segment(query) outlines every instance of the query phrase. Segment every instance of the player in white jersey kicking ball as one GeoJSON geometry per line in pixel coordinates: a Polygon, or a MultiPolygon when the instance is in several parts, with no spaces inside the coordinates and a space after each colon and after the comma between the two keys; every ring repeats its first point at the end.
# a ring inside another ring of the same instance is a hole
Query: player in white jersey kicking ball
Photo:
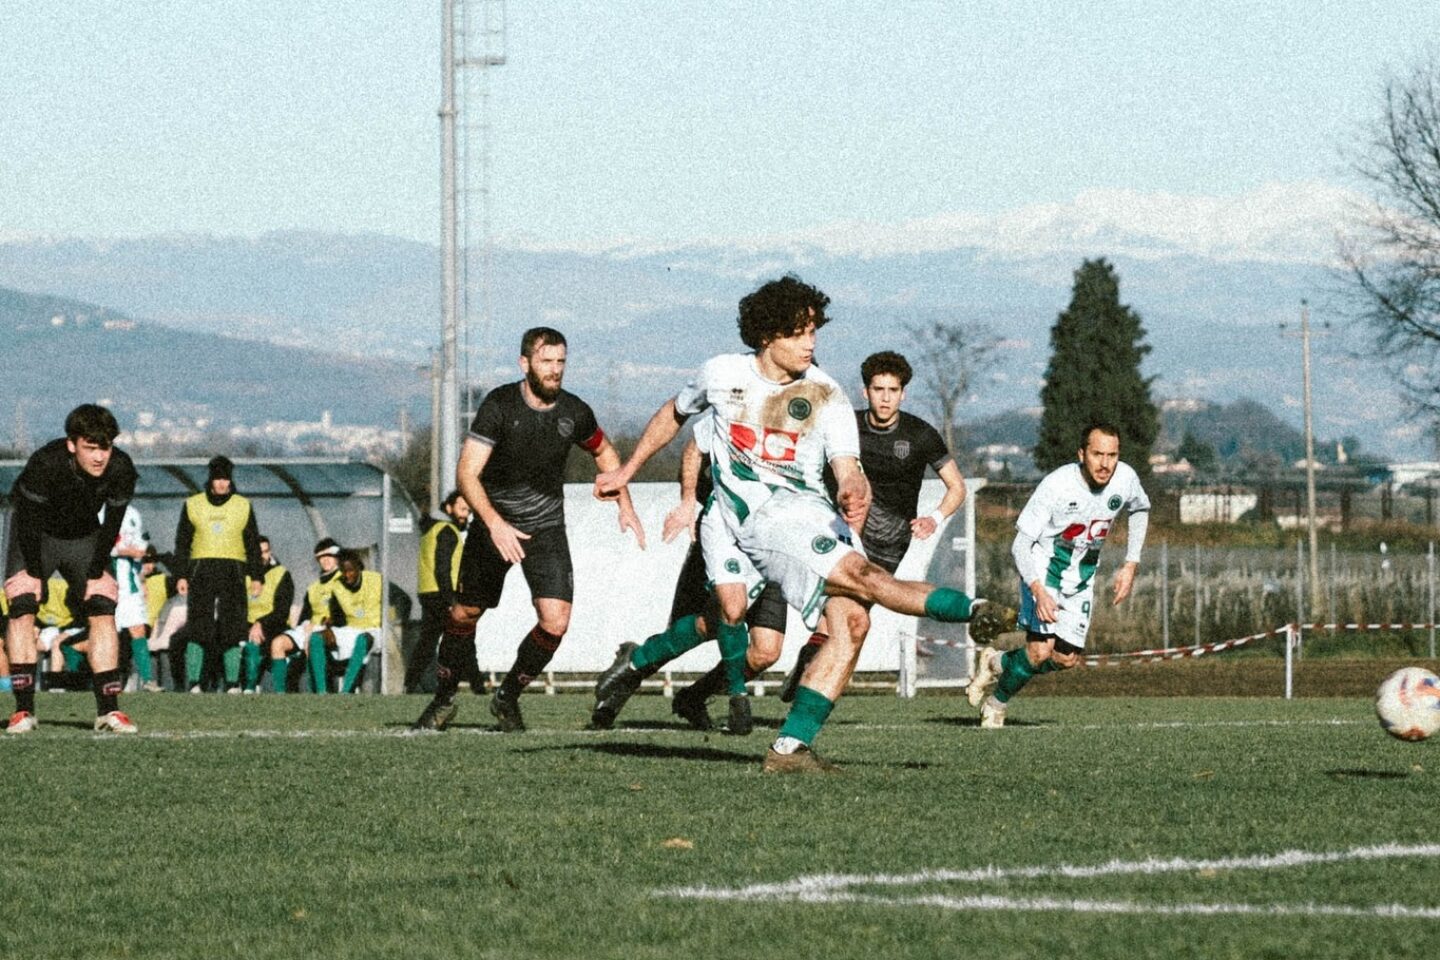
{"type": "Polygon", "coordinates": [[[1019,515],[1012,554],[1021,579],[1020,627],[1028,633],[1024,646],[1002,654],[992,648],[983,649],[966,693],[972,706],[981,708],[981,727],[1002,728],[1008,703],[1033,676],[1076,666],[1086,643],[1094,598],[1094,579],[1102,547],[1120,511],[1128,511],[1128,539],[1125,560],[1113,580],[1113,604],[1118,605],[1130,594],[1147,531],[1150,503],[1133,468],[1119,460],[1119,432],[1110,424],[1096,423],[1085,427],[1076,462],[1057,468],[1043,479],[1019,515]]]}
{"type": "MultiPolygon", "coordinates": [[[[765,772],[826,772],[836,769],[809,748],[848,683],[869,627],[868,605],[876,603],[898,612],[950,622],[971,621],[973,632],[987,641],[1006,628],[1005,617],[959,591],[921,582],[897,580],[855,548],[853,530],[863,525],[871,488],[858,467],[859,445],[854,411],[837,382],[813,364],[817,332],[827,321],[828,296],[792,275],[767,283],[740,301],[740,338],[753,353],[721,355],[705,362],[696,379],[654,414],[626,464],[596,477],[596,494],[603,497],[617,495],[644,462],[673,439],[687,417],[705,412],[712,418],[710,430],[714,502],[738,547],[752,562],[756,576],[779,583],[786,600],[813,630],[823,614],[831,637],[806,670],[791,709],[763,763],[765,772]],[[821,472],[828,461],[837,481],[834,503],[825,494],[821,472]]],[[[744,610],[728,611],[722,598],[721,657],[730,667],[730,694],[743,693],[745,654],[744,610]]]]}

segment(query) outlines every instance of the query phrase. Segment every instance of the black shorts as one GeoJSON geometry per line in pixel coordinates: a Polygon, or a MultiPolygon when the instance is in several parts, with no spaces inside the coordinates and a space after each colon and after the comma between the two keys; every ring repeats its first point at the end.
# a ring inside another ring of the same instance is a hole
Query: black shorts
{"type": "MultiPolygon", "coordinates": [[[[688,552],[677,581],[670,614],[671,623],[685,616],[706,614],[708,619],[718,623],[718,611],[712,607],[713,593],[707,580],[703,555],[699,542],[695,541],[688,552]]],[[[777,583],[766,581],[760,593],[751,599],[746,621],[750,628],[766,628],[784,633],[787,625],[788,607],[777,583]]]]}
{"type": "MultiPolygon", "coordinates": [[[[498,605],[511,564],[500,555],[485,524],[477,523],[469,526],[461,559],[456,600],[461,605],[489,609],[498,605]]],[[[557,526],[533,532],[528,540],[520,541],[526,557],[520,563],[533,599],[545,598],[573,602],[573,568],[565,526],[557,526]]]]}
{"type": "MultiPolygon", "coordinates": [[[[83,603],[87,587],[89,568],[94,557],[100,532],[98,528],[94,533],[74,539],[60,539],[41,533],[41,568],[35,572],[44,586],[57,572],[65,581],[72,608],[83,607],[87,616],[101,615],[114,612],[114,602],[98,597],[83,603]]],[[[12,528],[8,546],[5,573],[6,580],[26,569],[12,519],[12,528]]],[[[31,598],[23,597],[11,602],[11,613],[15,615],[34,614],[39,604],[31,598]]]]}
{"type": "Polygon", "coordinates": [[[911,542],[907,539],[901,543],[893,544],[862,542],[868,559],[888,572],[894,575],[911,542]]]}

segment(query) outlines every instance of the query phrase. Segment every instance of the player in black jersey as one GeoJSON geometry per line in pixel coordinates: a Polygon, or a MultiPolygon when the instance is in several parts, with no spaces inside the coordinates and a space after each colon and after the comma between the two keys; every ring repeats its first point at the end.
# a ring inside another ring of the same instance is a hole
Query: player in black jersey
{"type": "MultiPolygon", "coordinates": [[[[869,355],[860,366],[867,408],[856,412],[860,443],[860,462],[872,489],[872,501],[860,538],[869,559],[893,574],[907,550],[912,538],[927,539],[964,503],[966,492],[963,476],[940,435],[929,423],[900,409],[914,371],[904,356],[890,350],[869,355]],[[918,516],[919,495],[927,467],[934,470],[947,488],[939,506],[926,516],[918,516]]],[[[792,701],[805,668],[827,638],[822,629],[814,633],[801,651],[780,692],[782,702],[792,701]]],[[[832,497],[835,493],[833,477],[827,472],[826,481],[832,497]]]]}
{"type": "Polygon", "coordinates": [[[8,734],[24,734],[35,728],[33,680],[36,661],[35,619],[44,585],[57,572],[66,582],[69,596],[79,598],[88,623],[89,658],[97,706],[95,731],[134,734],[137,726],[117,708],[122,682],[118,668],[119,640],[114,618],[119,586],[109,570],[109,558],[126,509],[134,493],[138,475],[128,454],[112,445],[120,430],[112,413],[102,406],[87,404],[73,409],[65,420],[66,436],[48,443],[29,458],[12,491],[14,506],[5,571],[5,594],[9,604],[7,639],[16,709],[7,726],[8,734]]]}
{"type": "MultiPolygon", "coordinates": [[[[586,403],[561,388],[568,349],[562,333],[540,326],[524,332],[519,363],[525,379],[492,390],[482,402],[463,445],[456,471],[457,487],[473,511],[460,564],[459,584],[437,655],[437,691],[412,729],[442,730],[456,714],[455,692],[475,658],[476,626],[484,611],[498,605],[506,575],[513,564],[521,564],[537,614],[537,624],[521,641],[514,663],[489,703],[504,733],[525,729],[518,703],[520,693],[549,663],[569,626],[573,593],[573,570],[565,526],[563,476],[570,448],[578,446],[594,457],[599,471],[615,470],[622,462],[586,403]]],[[[625,489],[618,496],[620,530],[632,530],[643,549],[645,535],[625,489]]]]}

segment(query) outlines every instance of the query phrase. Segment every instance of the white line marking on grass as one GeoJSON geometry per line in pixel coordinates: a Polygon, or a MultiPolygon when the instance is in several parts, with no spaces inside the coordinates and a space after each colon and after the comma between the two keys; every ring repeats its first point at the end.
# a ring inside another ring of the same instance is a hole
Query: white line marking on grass
{"type": "MultiPolygon", "coordinates": [[[[1112,729],[1119,727],[1129,730],[1155,730],[1205,728],[1334,726],[1367,725],[1374,721],[1343,718],[1319,718],[1302,720],[1274,720],[1266,719],[1219,721],[1171,721],[1059,724],[1022,723],[1008,726],[1007,730],[1056,732],[1057,728],[1066,731],[1090,731],[1112,729]]],[[[874,724],[856,723],[845,726],[850,730],[887,730],[932,729],[925,724],[874,724]]]]}
{"type": "Polygon", "coordinates": [[[826,904],[847,903],[897,907],[932,907],[960,911],[1061,912],[1101,914],[1199,915],[1203,916],[1224,915],[1376,917],[1396,919],[1440,919],[1440,907],[1417,907],[1401,904],[1386,904],[1360,907],[1329,904],[1182,903],[1168,904],[1052,898],[1007,898],[990,895],[959,897],[938,895],[917,897],[889,898],[840,893],[801,898],[801,902],[826,904]]]}
{"type": "Polygon", "coordinates": [[[1440,919],[1440,907],[1420,907],[1397,904],[1371,905],[1200,903],[1154,904],[1062,898],[1014,898],[991,895],[960,896],[932,895],[893,898],[853,892],[854,887],[896,887],[949,882],[988,882],[1012,879],[1087,879],[1109,876],[1231,870],[1266,870],[1350,862],[1410,858],[1440,859],[1440,844],[1407,845],[1388,844],[1337,851],[1284,851],[1280,853],[1216,859],[1154,858],[1137,861],[1114,861],[1092,865],[1057,864],[1006,868],[993,865],[965,870],[928,870],[905,874],[826,874],[802,876],[789,881],[732,888],[702,886],[652,890],[652,896],[701,900],[825,903],[860,903],[891,906],[931,906],[954,910],[990,910],[1217,915],[1222,914],[1301,915],[1440,919]]]}

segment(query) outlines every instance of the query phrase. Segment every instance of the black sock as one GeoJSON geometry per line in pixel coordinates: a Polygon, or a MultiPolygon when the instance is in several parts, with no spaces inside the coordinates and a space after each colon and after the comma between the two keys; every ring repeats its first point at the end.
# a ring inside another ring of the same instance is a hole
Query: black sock
{"type": "MultiPolygon", "coordinates": [[[[727,689],[726,664],[722,661],[683,691],[689,695],[707,698],[719,695],[727,689]]],[[[755,679],[759,674],[747,661],[743,669],[744,676],[747,681],[755,679]]]]}
{"type": "Polygon", "coordinates": [[[514,664],[499,688],[498,695],[505,699],[514,699],[547,667],[563,637],[548,633],[537,624],[526,636],[520,644],[514,664]]]}
{"type": "Polygon", "coordinates": [[[34,713],[34,689],[35,663],[11,663],[12,691],[15,698],[15,706],[16,712],[23,712],[34,713]]]}
{"type": "Polygon", "coordinates": [[[452,700],[460,684],[475,662],[475,633],[457,634],[446,632],[441,636],[436,659],[436,683],[435,700],[440,701],[452,700]]]}
{"type": "Polygon", "coordinates": [[[123,685],[120,672],[117,668],[110,670],[93,673],[93,688],[97,705],[97,716],[102,716],[111,712],[118,710],[118,697],[123,685]]]}

